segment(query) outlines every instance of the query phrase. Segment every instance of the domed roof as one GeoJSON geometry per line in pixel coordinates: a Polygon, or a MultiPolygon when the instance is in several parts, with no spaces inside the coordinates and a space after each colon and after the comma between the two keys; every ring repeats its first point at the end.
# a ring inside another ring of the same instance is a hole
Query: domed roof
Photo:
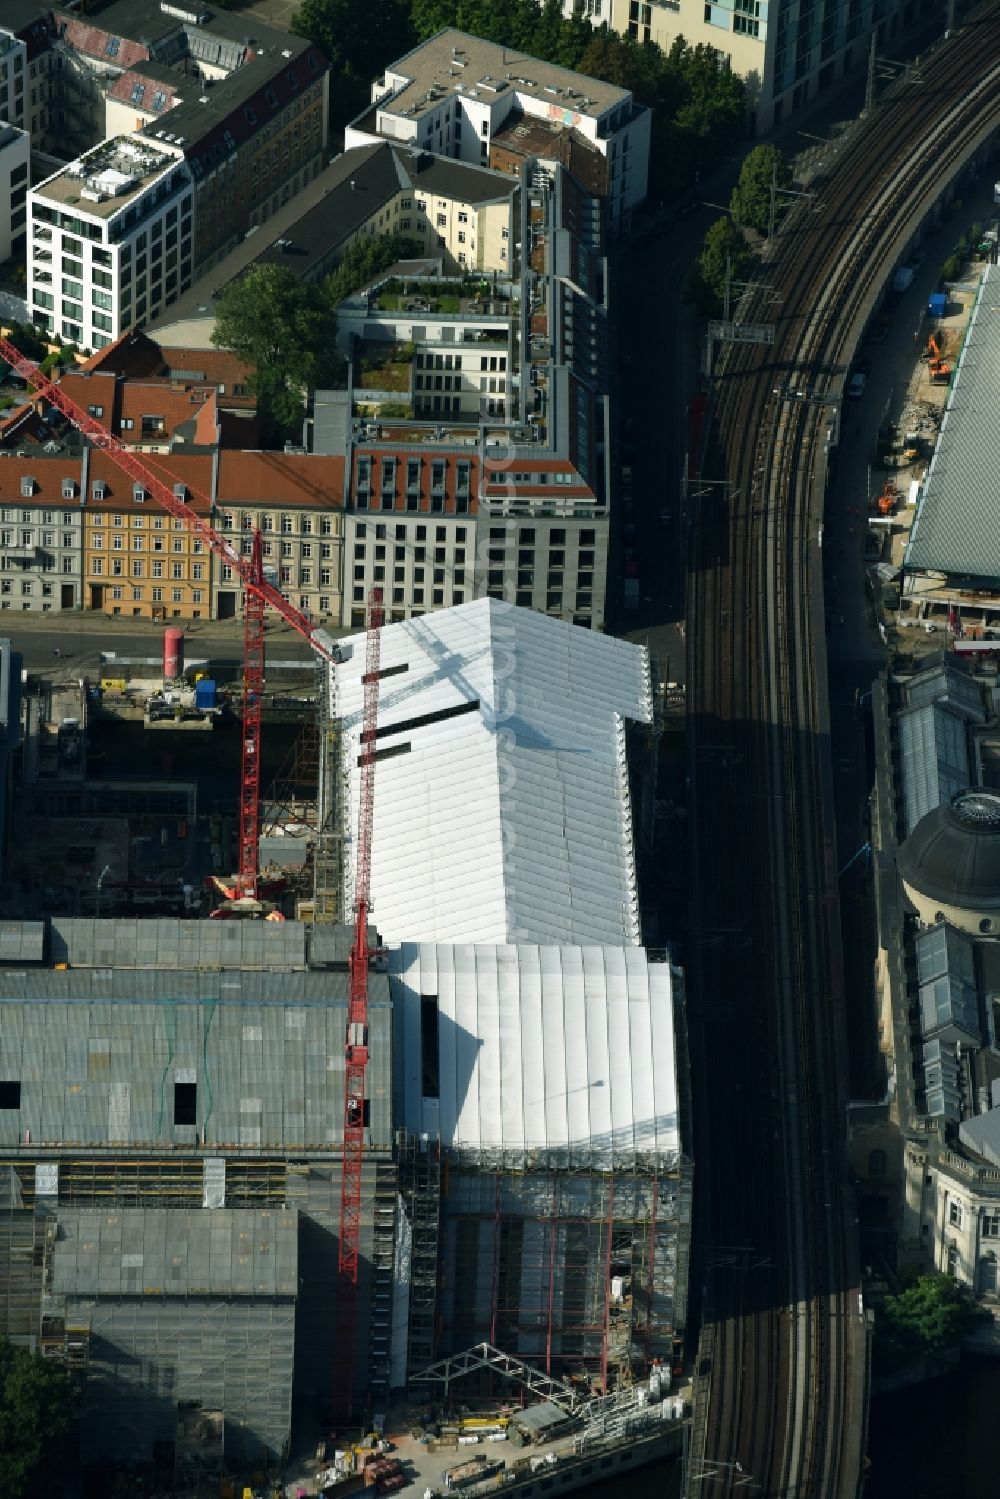
{"type": "Polygon", "coordinates": [[[903,881],[920,893],[943,904],[971,910],[1000,908],[1000,793],[974,788],[962,790],[923,817],[900,848],[897,864],[903,881]]]}

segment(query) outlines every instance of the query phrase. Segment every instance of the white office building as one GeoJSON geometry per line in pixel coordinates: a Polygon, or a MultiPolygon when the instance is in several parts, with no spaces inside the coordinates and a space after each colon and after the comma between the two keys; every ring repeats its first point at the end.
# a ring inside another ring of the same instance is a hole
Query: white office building
{"type": "Polygon", "coordinates": [[[29,179],[30,139],[26,132],[0,120],[0,261],[6,261],[14,254],[23,255],[26,230],[27,207],[26,202],[29,179]]]}
{"type": "Polygon", "coordinates": [[[488,166],[492,136],[520,117],[539,119],[574,130],[585,143],[607,160],[610,178],[608,200],[611,227],[627,224],[632,209],[646,199],[650,132],[650,112],[634,103],[631,92],[453,29],[445,29],[387,68],[382,78],[372,84],[372,106],[346,128],[345,148],[384,139],[408,143],[420,149],[459,160],[488,166]]]}
{"type": "Polygon", "coordinates": [[[29,192],[28,299],[33,322],[88,351],[101,349],[134,324],[149,322],[191,285],[193,256],[193,190],[191,172],[180,148],[134,135],[111,138],[48,178],[29,192]]]}

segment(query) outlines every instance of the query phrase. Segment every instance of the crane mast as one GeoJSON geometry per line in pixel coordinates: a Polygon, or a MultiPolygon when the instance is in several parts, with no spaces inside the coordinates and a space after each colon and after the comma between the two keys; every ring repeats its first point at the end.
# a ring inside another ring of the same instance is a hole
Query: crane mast
{"type": "MultiPolygon", "coordinates": [[[[250,586],[244,592],[243,702],[240,805],[239,812],[239,851],[237,881],[237,897],[256,901],[259,893],[260,784],[261,778],[260,751],[265,662],[264,598],[258,587],[250,586]]],[[[250,564],[251,576],[258,585],[264,582],[262,533],[257,529],[253,534],[250,564]]]]}
{"type": "Polygon", "coordinates": [[[338,1302],[338,1339],[335,1388],[338,1416],[350,1416],[352,1404],[360,1240],[362,1171],[364,1149],[366,1072],[368,1057],[368,964],[374,950],[369,946],[368,935],[381,634],[384,616],[382,590],[373,586],[368,597],[362,729],[360,739],[360,781],[357,848],[355,864],[355,932],[349,959],[345,1057],[343,1153],[339,1249],[340,1291],[338,1302]]]}
{"type": "MultiPolygon", "coordinates": [[[[254,575],[252,560],[242,556],[237,548],[183,499],[141,459],[71,399],[29,359],[7,340],[0,336],[0,357],[9,364],[15,374],[28,381],[88,439],[92,446],[108,454],[112,461],[145,489],[171,515],[184,521],[192,533],[242,580],[245,587],[278,613],[329,663],[337,659],[336,644],[326,631],[314,625],[307,614],[299,610],[265,577],[254,575]]],[[[211,502],[188,485],[193,495],[211,509],[211,502]]]]}
{"type": "MultiPolygon", "coordinates": [[[[236,894],[256,900],[259,887],[258,852],[260,812],[260,748],[265,659],[264,612],[271,605],[327,662],[335,660],[338,652],[332,639],[299,610],[264,576],[261,535],[255,531],[248,559],[134,453],[78,405],[9,341],[0,337],[0,355],[19,376],[27,380],[98,449],[103,451],[173,517],[182,520],[194,535],[244,582],[243,733],[239,814],[239,848],[236,894]]],[[[190,492],[211,510],[211,503],[192,488],[190,492]]]]}
{"type": "MultiPolygon", "coordinates": [[[[179,520],[244,584],[244,720],[240,809],[238,895],[256,897],[258,889],[258,855],[261,717],[265,656],[264,611],[270,605],[330,664],[340,659],[335,641],[292,604],[264,575],[261,534],[255,530],[248,558],[143,461],[67,395],[11,343],[0,336],[0,355],[18,376],[27,380],[92,443],[135,481],[169,514],[179,520]]],[[[340,1293],[337,1299],[337,1342],[334,1386],[340,1415],[350,1416],[352,1405],[360,1243],[362,1171],[364,1151],[366,1073],[368,1058],[368,969],[373,952],[368,939],[381,634],[384,617],[382,589],[374,587],[368,595],[363,718],[360,745],[361,771],[355,889],[355,930],[349,960],[345,1050],[343,1144],[339,1252],[340,1293]]],[[[211,503],[188,485],[191,494],[211,509],[211,503]]]]}

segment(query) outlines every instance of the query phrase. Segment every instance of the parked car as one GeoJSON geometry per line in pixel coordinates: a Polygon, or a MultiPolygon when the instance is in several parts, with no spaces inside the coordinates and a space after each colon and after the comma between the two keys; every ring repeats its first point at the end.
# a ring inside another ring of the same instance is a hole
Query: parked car
{"type": "Polygon", "coordinates": [[[856,400],[861,398],[865,389],[867,381],[867,375],[859,371],[852,374],[848,383],[846,394],[849,399],[856,400]]]}

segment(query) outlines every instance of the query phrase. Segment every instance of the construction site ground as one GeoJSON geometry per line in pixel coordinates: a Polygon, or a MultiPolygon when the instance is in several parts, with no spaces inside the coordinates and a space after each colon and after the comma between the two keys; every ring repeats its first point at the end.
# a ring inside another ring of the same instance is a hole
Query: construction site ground
{"type": "MultiPolygon", "coordinates": [[[[476,1485],[470,1492],[476,1495],[507,1486],[515,1474],[525,1480],[533,1476],[546,1480],[559,1472],[560,1462],[565,1466],[575,1455],[575,1434],[571,1432],[559,1438],[526,1447],[505,1439],[458,1443],[454,1438],[438,1439],[422,1435],[418,1411],[404,1405],[390,1410],[386,1427],[387,1456],[399,1463],[406,1482],[403,1492],[422,1496],[429,1490],[438,1496],[453,1491],[446,1488],[445,1475],[449,1470],[478,1456],[504,1463],[503,1475],[487,1479],[485,1486],[476,1485]]],[[[329,1465],[329,1459],[311,1458],[294,1471],[284,1476],[285,1499],[298,1499],[303,1493],[311,1498],[322,1491],[317,1478],[329,1465]]],[[[568,1472],[559,1487],[566,1492],[609,1476],[601,1461],[602,1453],[593,1454],[593,1472],[577,1473],[571,1484],[568,1472]]],[[[325,1490],[336,1499],[338,1488],[325,1490]]],[[[351,1492],[350,1484],[344,1483],[343,1493],[351,1492]]],[[[674,1422],[674,1434],[680,1433],[680,1425],[674,1422]]]]}
{"type": "MultiPolygon", "coordinates": [[[[930,336],[934,333],[953,377],[987,261],[974,259],[965,266],[962,280],[948,286],[949,308],[946,317],[930,318],[924,307],[915,309],[921,319],[913,337],[913,362],[906,383],[892,392],[882,422],[894,431],[891,446],[880,441],[872,448],[868,470],[867,518],[879,517],[879,496],[886,484],[895,485],[897,503],[891,515],[891,529],[868,526],[866,561],[880,561],[890,568],[901,569],[916,511],[917,486],[926,476],[951,390],[951,381],[932,380],[932,362],[927,353],[930,336]],[[907,463],[907,434],[918,434],[920,452],[907,463]]],[[[964,633],[975,638],[990,624],[1000,628],[1000,616],[969,608],[976,603],[976,595],[963,596],[943,582],[940,592],[923,592],[916,598],[901,597],[898,609],[885,609],[884,621],[892,647],[914,658],[941,649],[946,638],[948,609],[953,602],[962,606],[964,633]]],[[[975,215],[968,210],[948,223],[948,231],[953,238],[975,215]]]]}

